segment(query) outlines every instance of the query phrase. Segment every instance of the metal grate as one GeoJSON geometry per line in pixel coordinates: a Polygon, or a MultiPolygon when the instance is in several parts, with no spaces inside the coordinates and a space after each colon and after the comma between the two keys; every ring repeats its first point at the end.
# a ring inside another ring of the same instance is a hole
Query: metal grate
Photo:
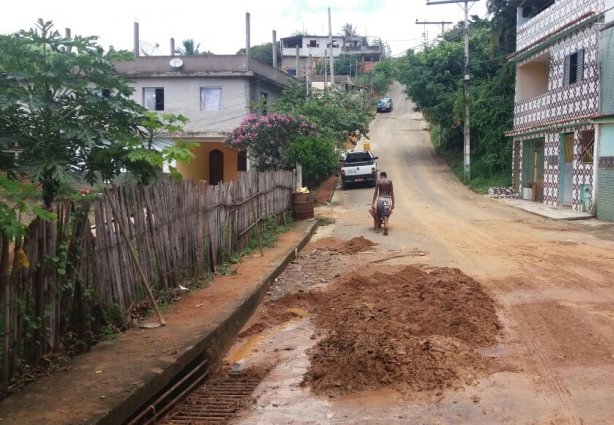
{"type": "Polygon", "coordinates": [[[208,381],[195,391],[179,405],[175,409],[167,418],[166,425],[193,425],[224,424],[244,406],[262,378],[254,376],[248,376],[238,373],[231,373],[224,377],[208,381]]]}

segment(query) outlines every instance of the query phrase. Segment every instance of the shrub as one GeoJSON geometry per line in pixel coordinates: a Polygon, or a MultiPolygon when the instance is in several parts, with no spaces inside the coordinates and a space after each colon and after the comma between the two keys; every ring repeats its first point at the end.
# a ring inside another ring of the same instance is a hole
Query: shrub
{"type": "Polygon", "coordinates": [[[303,168],[303,183],[308,187],[312,188],[316,186],[331,175],[338,165],[336,153],[332,142],[324,138],[310,136],[298,138],[288,146],[288,157],[291,164],[301,163],[303,168]]]}

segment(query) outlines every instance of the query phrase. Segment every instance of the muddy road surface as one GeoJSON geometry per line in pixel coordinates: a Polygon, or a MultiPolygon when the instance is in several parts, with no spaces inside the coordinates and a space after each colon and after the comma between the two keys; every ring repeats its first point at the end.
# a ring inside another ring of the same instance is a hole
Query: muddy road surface
{"type": "Polygon", "coordinates": [[[397,84],[391,90],[396,110],[387,114],[378,114],[371,128],[371,149],[379,158],[378,165],[394,182],[396,202],[388,236],[374,232],[368,211],[373,193],[371,188],[338,189],[331,205],[320,207],[318,213],[334,219],[334,224],[320,227],[314,238],[272,287],[263,306],[246,327],[226,358],[229,368],[257,375],[263,378],[230,424],[612,424],[614,412],[614,232],[612,225],[590,221],[556,222],[527,213],[468,191],[435,155],[420,115],[414,112],[397,84]]]}

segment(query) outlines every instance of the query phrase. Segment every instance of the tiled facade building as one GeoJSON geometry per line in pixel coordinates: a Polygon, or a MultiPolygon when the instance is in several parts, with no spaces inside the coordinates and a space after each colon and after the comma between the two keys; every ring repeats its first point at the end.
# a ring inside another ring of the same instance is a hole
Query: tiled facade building
{"type": "Polygon", "coordinates": [[[517,48],[511,59],[516,63],[516,92],[513,129],[507,134],[513,138],[513,185],[525,198],[555,206],[567,206],[578,211],[591,211],[596,201],[597,191],[596,187],[598,154],[595,150],[598,130],[595,120],[600,114],[600,31],[604,20],[605,0],[527,0],[518,4],[517,48]]]}

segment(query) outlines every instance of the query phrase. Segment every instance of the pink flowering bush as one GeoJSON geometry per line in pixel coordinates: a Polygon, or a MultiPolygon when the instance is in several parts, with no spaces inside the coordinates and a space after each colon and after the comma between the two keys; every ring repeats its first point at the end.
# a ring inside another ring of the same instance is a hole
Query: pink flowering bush
{"type": "Polygon", "coordinates": [[[293,166],[293,164],[289,164],[288,149],[293,142],[303,137],[318,135],[316,125],[312,123],[303,115],[296,116],[278,113],[272,113],[267,115],[250,114],[244,119],[239,127],[235,128],[225,140],[225,146],[234,149],[247,150],[249,156],[258,170],[266,170],[286,168],[293,166]]]}

